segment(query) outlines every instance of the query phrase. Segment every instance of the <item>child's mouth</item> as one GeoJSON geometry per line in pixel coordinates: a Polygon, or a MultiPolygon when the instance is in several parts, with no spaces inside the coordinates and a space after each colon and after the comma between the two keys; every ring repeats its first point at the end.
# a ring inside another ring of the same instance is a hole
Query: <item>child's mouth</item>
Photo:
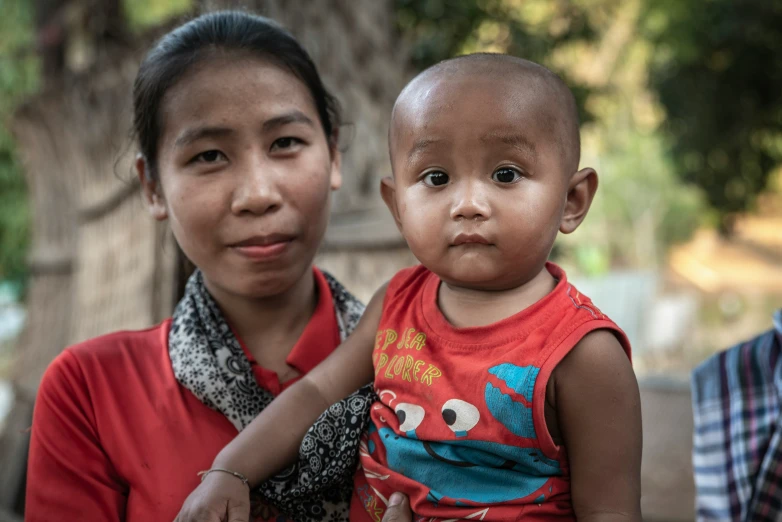
{"type": "Polygon", "coordinates": [[[452,244],[453,246],[466,245],[491,245],[490,241],[482,235],[474,233],[466,234],[468,233],[460,233],[453,239],[452,244]]]}

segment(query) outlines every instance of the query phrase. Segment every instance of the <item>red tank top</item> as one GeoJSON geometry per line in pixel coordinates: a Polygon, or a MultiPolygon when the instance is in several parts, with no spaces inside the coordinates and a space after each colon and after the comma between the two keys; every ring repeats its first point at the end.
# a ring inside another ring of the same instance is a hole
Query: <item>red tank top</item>
{"type": "Polygon", "coordinates": [[[550,262],[546,267],[558,282],[554,290],[534,305],[502,321],[482,327],[454,328],[436,306],[440,279],[421,265],[401,271],[389,282],[373,355],[375,370],[375,389],[381,399],[372,407],[370,428],[363,438],[360,453],[361,465],[356,475],[351,520],[381,520],[390,495],[397,490],[408,494],[417,520],[440,519],[509,520],[573,520],[568,464],[564,448],[555,444],[547,430],[544,413],[547,382],[554,368],[588,332],[598,329],[612,329],[630,357],[630,347],[625,334],[567,281],[564,271],[550,262]]]}

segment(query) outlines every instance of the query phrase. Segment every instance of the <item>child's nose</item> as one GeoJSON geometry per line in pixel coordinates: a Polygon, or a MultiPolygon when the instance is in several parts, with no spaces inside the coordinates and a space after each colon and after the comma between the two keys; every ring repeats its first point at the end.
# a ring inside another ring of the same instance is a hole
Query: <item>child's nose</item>
{"type": "Polygon", "coordinates": [[[491,216],[491,207],[487,196],[479,183],[465,183],[460,190],[456,191],[456,198],[453,203],[450,217],[455,220],[465,219],[476,220],[488,220],[491,216]]]}

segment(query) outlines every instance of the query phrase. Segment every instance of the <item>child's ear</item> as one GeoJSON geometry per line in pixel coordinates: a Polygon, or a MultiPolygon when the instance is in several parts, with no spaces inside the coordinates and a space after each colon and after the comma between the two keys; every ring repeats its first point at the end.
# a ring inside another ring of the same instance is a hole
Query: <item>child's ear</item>
{"type": "Polygon", "coordinates": [[[566,202],[560,226],[561,233],[569,234],[576,230],[584,219],[590,207],[598,186],[598,176],[595,170],[591,168],[584,168],[572,175],[569,185],[566,202]]]}
{"type": "Polygon", "coordinates": [[[394,178],[390,177],[385,177],[381,179],[381,195],[388,208],[391,213],[400,232],[402,232],[402,227],[400,219],[398,207],[396,202],[395,193],[396,190],[394,178]]]}
{"type": "Polygon", "coordinates": [[[149,213],[157,220],[162,221],[168,218],[167,208],[163,195],[158,182],[153,177],[146,160],[140,153],[136,158],[135,168],[140,181],[149,213]]]}

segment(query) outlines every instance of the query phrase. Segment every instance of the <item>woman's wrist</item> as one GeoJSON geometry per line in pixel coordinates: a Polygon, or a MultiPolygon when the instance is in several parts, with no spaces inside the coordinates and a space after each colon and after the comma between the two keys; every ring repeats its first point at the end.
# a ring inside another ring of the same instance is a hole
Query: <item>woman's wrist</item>
{"type": "Polygon", "coordinates": [[[244,478],[247,486],[251,489],[255,488],[261,481],[258,473],[253,473],[253,471],[248,465],[248,460],[245,455],[243,459],[232,456],[229,451],[231,446],[226,446],[215,458],[210,469],[222,469],[239,475],[244,478]]]}
{"type": "Polygon", "coordinates": [[[219,467],[213,467],[207,470],[201,471],[198,474],[201,478],[202,483],[206,478],[207,476],[213,473],[218,473],[226,475],[231,476],[240,481],[251,490],[248,479],[242,474],[231,470],[219,467]]]}

